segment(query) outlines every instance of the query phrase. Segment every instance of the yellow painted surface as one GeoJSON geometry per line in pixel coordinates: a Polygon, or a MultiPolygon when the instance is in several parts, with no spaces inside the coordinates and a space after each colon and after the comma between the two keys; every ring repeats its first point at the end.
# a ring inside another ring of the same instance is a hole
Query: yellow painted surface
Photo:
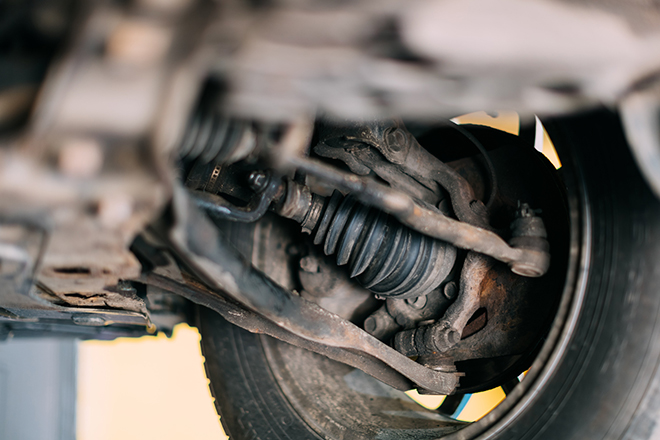
{"type": "Polygon", "coordinates": [[[467,421],[475,421],[480,419],[497,406],[506,396],[501,387],[500,387],[486,391],[473,394],[466,405],[457,417],[458,420],[467,421]]]}
{"type": "Polygon", "coordinates": [[[484,111],[480,111],[456,117],[451,120],[459,124],[471,124],[482,125],[490,127],[516,135],[519,135],[519,130],[520,122],[518,114],[514,111],[498,111],[496,115],[490,115],[484,111]]]}
{"type": "Polygon", "coordinates": [[[437,409],[444,401],[446,396],[432,395],[424,395],[420,394],[415,390],[410,390],[406,392],[409,397],[422,406],[429,409],[437,409]]]}
{"type": "Polygon", "coordinates": [[[546,131],[543,127],[543,140],[542,153],[555,167],[557,169],[561,168],[561,163],[555,148],[546,131]]]}
{"type": "Polygon", "coordinates": [[[169,339],[162,335],[135,339],[124,338],[113,341],[87,341],[79,343],[77,433],[77,440],[143,440],[147,439],[168,440],[192,439],[199,440],[219,440],[226,439],[215,411],[203,365],[203,359],[199,346],[200,336],[196,329],[183,324],[176,327],[173,338],[169,339]]]}
{"type": "MultiPolygon", "coordinates": [[[[483,125],[510,133],[515,135],[519,135],[520,125],[520,119],[517,113],[513,111],[499,111],[492,116],[483,111],[481,111],[458,116],[451,120],[459,124],[468,124],[483,125]]],[[[543,127],[543,135],[542,152],[557,169],[561,167],[561,163],[559,159],[556,151],[545,129],[543,127]]]]}

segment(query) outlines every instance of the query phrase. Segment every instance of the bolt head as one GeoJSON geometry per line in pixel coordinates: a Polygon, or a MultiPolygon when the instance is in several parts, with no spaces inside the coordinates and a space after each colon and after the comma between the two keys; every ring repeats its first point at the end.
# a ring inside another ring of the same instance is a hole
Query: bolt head
{"type": "Polygon", "coordinates": [[[248,183],[251,188],[256,191],[261,191],[266,187],[267,183],[267,177],[265,173],[261,171],[254,171],[249,174],[248,179],[248,183]]]}
{"type": "Polygon", "coordinates": [[[387,145],[390,150],[394,152],[398,152],[403,150],[406,145],[406,136],[404,132],[398,128],[386,133],[385,140],[387,145]]]}
{"type": "Polygon", "coordinates": [[[461,338],[461,333],[456,329],[451,327],[449,323],[445,322],[440,325],[435,325],[432,329],[432,334],[431,336],[433,345],[438,351],[443,352],[457,344],[461,338]]]}
{"type": "Polygon", "coordinates": [[[427,303],[427,297],[425,296],[419,296],[421,297],[413,298],[409,298],[405,300],[406,304],[411,307],[418,310],[423,308],[427,303]]]}
{"type": "Polygon", "coordinates": [[[453,345],[457,344],[460,341],[461,337],[460,333],[457,331],[452,329],[448,332],[447,337],[448,342],[453,345]]]}
{"type": "Polygon", "coordinates": [[[311,273],[315,273],[320,272],[320,265],[318,259],[313,256],[307,256],[300,259],[300,268],[305,272],[311,273]]]}
{"type": "Polygon", "coordinates": [[[364,330],[371,334],[375,332],[378,326],[377,319],[371,316],[366,319],[364,323],[364,330]]]}
{"type": "Polygon", "coordinates": [[[447,283],[446,283],[443,289],[443,293],[445,297],[449,300],[453,300],[457,297],[458,289],[456,283],[452,281],[451,281],[447,283]]]}

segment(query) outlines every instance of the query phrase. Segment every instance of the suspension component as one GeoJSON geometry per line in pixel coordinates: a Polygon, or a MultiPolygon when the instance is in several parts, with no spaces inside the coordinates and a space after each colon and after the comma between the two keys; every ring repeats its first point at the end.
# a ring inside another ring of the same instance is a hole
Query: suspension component
{"type": "Polygon", "coordinates": [[[434,290],[425,296],[406,299],[388,298],[384,305],[365,319],[364,324],[364,329],[378,339],[382,341],[388,341],[393,336],[402,330],[415,329],[421,322],[442,316],[455,298],[456,282],[447,280],[442,287],[434,290]]]}
{"type": "Polygon", "coordinates": [[[193,116],[187,125],[179,151],[181,157],[190,160],[194,160],[204,163],[232,163],[246,157],[256,149],[258,142],[258,131],[252,122],[228,117],[217,108],[218,92],[211,91],[203,96],[193,116]]]}
{"type": "Polygon", "coordinates": [[[547,272],[550,263],[549,258],[544,256],[549,254],[549,244],[547,240],[547,234],[543,221],[527,203],[520,203],[515,218],[510,227],[511,231],[511,236],[509,243],[512,247],[528,251],[537,258],[524,261],[518,262],[511,265],[511,270],[515,273],[524,276],[537,277],[547,272]]]}
{"type": "Polygon", "coordinates": [[[287,196],[284,203],[278,210],[281,215],[299,221],[305,232],[313,234],[315,245],[322,245],[325,255],[336,255],[337,265],[348,265],[350,276],[380,297],[412,298],[426,295],[440,285],[453,268],[456,258],[456,248],[445,242],[434,239],[404,226],[392,217],[376,209],[370,208],[360,203],[352,196],[345,197],[336,190],[329,199],[311,194],[306,187],[288,181],[287,196]]]}
{"type": "Polygon", "coordinates": [[[400,352],[408,356],[416,356],[443,353],[458,343],[469,319],[480,306],[481,284],[493,264],[493,260],[488,257],[469,251],[461,272],[460,291],[455,302],[449,307],[440,320],[433,324],[403,331],[396,334],[394,338],[394,347],[400,352]]]}

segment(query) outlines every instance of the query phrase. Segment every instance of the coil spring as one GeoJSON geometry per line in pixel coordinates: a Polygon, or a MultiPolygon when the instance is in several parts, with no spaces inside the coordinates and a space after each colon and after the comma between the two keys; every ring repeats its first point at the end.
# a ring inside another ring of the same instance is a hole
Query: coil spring
{"type": "Polygon", "coordinates": [[[196,160],[205,163],[213,162],[218,163],[233,163],[247,156],[257,147],[257,131],[255,126],[248,121],[229,118],[222,114],[210,104],[202,102],[187,125],[179,152],[181,157],[187,160],[196,160]]]}
{"type": "Polygon", "coordinates": [[[449,274],[456,260],[456,248],[448,243],[431,238],[404,226],[392,217],[378,210],[364,206],[351,196],[345,197],[335,190],[332,196],[324,201],[324,205],[314,229],[314,243],[318,245],[322,244],[325,255],[336,254],[337,264],[342,265],[349,264],[350,277],[354,277],[365,287],[381,297],[412,298],[426,295],[441,284],[449,274]]]}

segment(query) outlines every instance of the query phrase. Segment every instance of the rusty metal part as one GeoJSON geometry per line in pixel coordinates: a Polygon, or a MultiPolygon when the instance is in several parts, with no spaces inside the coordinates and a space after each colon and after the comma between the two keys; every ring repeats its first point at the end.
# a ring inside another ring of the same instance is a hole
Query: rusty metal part
{"type": "Polygon", "coordinates": [[[284,187],[283,195],[281,199],[275,207],[275,212],[282,216],[293,220],[301,224],[303,230],[311,232],[319,218],[323,205],[323,199],[311,193],[310,189],[306,186],[291,180],[287,180],[283,183],[284,187]]]}
{"type": "Polygon", "coordinates": [[[365,331],[382,341],[387,341],[401,328],[397,323],[394,317],[388,313],[386,306],[383,305],[369,316],[365,321],[363,326],[365,331]]]}
{"type": "Polygon", "coordinates": [[[39,259],[47,240],[46,231],[38,226],[31,225],[28,220],[10,222],[6,221],[0,224],[0,308],[2,312],[2,323],[14,328],[21,328],[21,323],[29,322],[37,327],[57,321],[58,325],[72,322],[77,325],[98,326],[118,325],[123,326],[141,326],[143,330],[150,327],[149,315],[143,300],[136,295],[134,290],[130,292],[121,291],[107,287],[94,297],[105,299],[87,301],[84,295],[72,296],[52,291],[40,283],[34,284],[35,277],[38,272],[39,259]]]}
{"type": "Polygon", "coordinates": [[[300,293],[301,297],[314,302],[323,308],[342,317],[359,326],[378,303],[372,293],[346,277],[345,273],[333,262],[324,256],[312,253],[300,259],[300,268],[298,275],[303,289],[300,293]]]}
{"type": "MultiPolygon", "coordinates": [[[[497,144],[507,146],[488,152],[501,178],[499,195],[493,205],[492,220],[499,230],[505,230],[516,211],[518,200],[529,200],[534,207],[543,207],[544,219],[548,225],[547,233],[559,254],[548,275],[541,279],[529,279],[516,276],[504,264],[496,263],[483,278],[477,289],[479,309],[460,334],[460,341],[440,355],[428,354],[416,358],[418,363],[447,372],[455,370],[466,374],[461,380],[459,390],[482,390],[493,387],[525,369],[534,353],[535,343],[541,339],[554,310],[554,305],[561,292],[563,268],[561,257],[565,249],[561,245],[562,237],[566,237],[565,207],[561,198],[561,186],[554,185],[554,168],[533,150],[517,144],[511,135],[494,135],[497,144]]],[[[405,328],[397,324],[397,318],[403,323],[414,311],[414,304],[396,301],[403,307],[392,307],[391,313],[386,306],[373,313],[364,323],[365,330],[387,342],[393,333],[405,328]]],[[[483,172],[484,158],[478,155],[449,164],[468,181],[479,198],[487,196],[489,187],[483,172]]],[[[458,298],[455,279],[443,285],[441,293],[449,301],[458,298]]],[[[537,220],[524,220],[522,224],[512,226],[524,235],[536,230],[533,224],[537,220]]],[[[531,219],[533,211],[527,209],[528,213],[517,217],[531,219]]],[[[427,319],[435,321],[442,319],[441,312],[427,319]]],[[[475,136],[482,137],[485,133],[476,129],[475,136]]],[[[427,324],[421,321],[410,327],[427,324]]],[[[395,303],[389,299],[386,304],[395,303]]]]}
{"type": "MultiPolygon", "coordinates": [[[[403,226],[394,219],[379,211],[360,204],[352,196],[344,197],[336,190],[330,198],[316,198],[313,205],[309,190],[294,192],[291,202],[284,205],[303,209],[279,210],[280,215],[294,219],[303,224],[303,229],[313,231],[315,245],[322,245],[326,255],[336,255],[337,265],[348,265],[351,278],[355,278],[365,287],[381,297],[411,298],[426,295],[440,284],[452,270],[456,257],[456,249],[445,242],[433,239],[403,226]],[[305,194],[304,198],[295,196],[305,194]]],[[[286,188],[296,187],[291,181],[286,188]]]]}
{"type": "MultiPolygon", "coordinates": [[[[545,226],[541,218],[540,219],[527,203],[522,203],[519,207],[516,213],[516,218],[512,223],[510,227],[511,231],[511,237],[508,243],[513,247],[523,249],[527,249],[543,253],[549,253],[549,245],[545,226]]],[[[530,265],[525,262],[515,263],[512,267],[512,272],[522,275],[539,271],[545,273],[548,269],[549,261],[546,261],[548,266],[539,268],[535,265],[530,265]]]]}
{"type": "Polygon", "coordinates": [[[338,135],[340,139],[325,139],[314,146],[313,150],[318,155],[325,158],[340,160],[346,164],[353,173],[364,176],[372,172],[385,181],[393,188],[397,189],[429,204],[436,205],[443,199],[444,195],[436,183],[425,179],[421,182],[407,174],[397,165],[392,163],[378,151],[367,144],[351,139],[346,139],[338,133],[326,133],[326,136],[338,135]]]}
{"type": "Polygon", "coordinates": [[[180,280],[174,280],[168,276],[160,275],[157,270],[144,276],[142,280],[149,285],[166,291],[175,293],[195,303],[211,309],[218,313],[229,322],[254,333],[265,334],[291,344],[323,355],[329,358],[362,370],[385,383],[399,390],[407,390],[415,385],[404,376],[375,358],[305,338],[289,331],[257,313],[229,300],[222,295],[188,276],[180,280]]]}
{"type": "Polygon", "coordinates": [[[398,332],[404,329],[413,329],[423,321],[434,320],[442,316],[449,306],[454,298],[449,298],[443,293],[447,286],[453,282],[449,281],[431,292],[427,295],[408,299],[387,299],[385,304],[373,313],[365,320],[364,325],[365,330],[380,340],[387,341],[398,332]]]}
{"type": "Polygon", "coordinates": [[[489,388],[512,377],[529,366],[546,333],[553,318],[562,288],[562,277],[556,272],[542,279],[520,277],[512,273],[502,264],[498,263],[489,270],[481,285],[480,308],[474,319],[467,324],[460,341],[442,354],[455,362],[458,370],[467,374],[461,380],[460,388],[466,392],[475,392],[489,388]]]}
{"type": "Polygon", "coordinates": [[[451,305],[439,321],[433,324],[397,333],[394,338],[394,347],[402,353],[408,356],[416,356],[443,353],[458,343],[468,321],[480,306],[481,285],[483,280],[492,264],[492,259],[470,251],[467,256],[461,273],[460,284],[460,291],[455,302],[451,305]]]}
{"type": "Polygon", "coordinates": [[[364,204],[378,208],[392,215],[402,223],[431,237],[445,241],[457,247],[481,253],[506,263],[514,270],[519,263],[523,263],[526,270],[519,275],[534,277],[542,276],[549,265],[550,253],[532,249],[510,247],[501,237],[492,231],[449,218],[435,209],[417,203],[405,194],[367,178],[342,171],[314,159],[293,155],[285,159],[289,166],[316,176],[342,190],[351,193],[364,204]]]}
{"type": "Polygon", "coordinates": [[[431,370],[418,364],[385,345],[356,326],[279,286],[247,262],[219,235],[216,230],[187,199],[181,189],[175,195],[176,226],[165,238],[170,242],[178,258],[209,286],[220,291],[246,308],[253,310],[300,339],[333,349],[350,350],[382,363],[402,374],[417,385],[440,393],[449,394],[457,385],[458,379],[455,375],[431,370]]]}
{"type": "MultiPolygon", "coordinates": [[[[347,126],[320,129],[320,145],[313,150],[320,155],[345,160],[351,166],[350,156],[363,167],[373,170],[380,177],[388,181],[392,187],[406,192],[411,187],[417,191],[408,194],[416,195],[418,192],[425,196],[424,191],[409,184],[403,187],[397,182],[399,175],[394,174],[376,160],[368,150],[359,146],[367,145],[379,151],[391,164],[389,168],[398,170],[416,181],[424,189],[432,191],[436,194],[437,200],[430,199],[430,203],[436,204],[444,197],[437,190],[438,183],[448,193],[453,210],[457,218],[472,225],[489,228],[487,212],[480,208],[471,185],[457,172],[424,149],[407,129],[401,121],[395,120],[376,121],[355,123],[347,126]],[[340,155],[338,151],[333,152],[332,148],[337,149],[349,150],[340,155]]],[[[419,200],[428,199],[428,196],[419,200]]]]}
{"type": "MultiPolygon", "coordinates": [[[[378,167],[378,162],[363,148],[356,148],[356,145],[368,145],[377,150],[392,164],[390,168],[398,169],[404,174],[412,178],[422,186],[437,193],[438,199],[432,202],[435,206],[443,197],[437,190],[437,184],[447,191],[452,207],[457,218],[472,225],[489,228],[487,212],[480,208],[470,184],[452,168],[424,149],[401,121],[391,119],[383,121],[362,122],[327,130],[320,133],[321,148],[314,148],[315,153],[328,157],[333,157],[328,147],[332,146],[336,149],[350,149],[342,155],[335,153],[334,157],[346,160],[350,156],[359,161],[362,166],[372,170],[380,177],[388,181],[393,188],[400,188],[398,183],[392,184],[398,175],[391,176],[382,165],[378,167]]],[[[412,185],[400,189],[404,191],[412,185]]]]}
{"type": "Polygon", "coordinates": [[[477,138],[459,124],[451,120],[446,120],[444,123],[460,133],[472,143],[479,151],[482,154],[487,166],[487,170],[489,177],[489,181],[490,189],[488,198],[485,200],[485,208],[490,209],[495,201],[498,191],[497,176],[492,162],[486,149],[477,138]]]}
{"type": "Polygon", "coordinates": [[[78,308],[82,313],[88,308],[105,308],[109,310],[120,311],[127,311],[136,312],[144,316],[149,328],[150,314],[145,301],[138,293],[136,288],[127,281],[122,280],[116,286],[106,286],[98,291],[93,293],[89,292],[77,293],[63,293],[50,290],[47,286],[41,283],[37,287],[42,297],[48,296],[53,301],[62,306],[73,307],[78,308]]]}
{"type": "MultiPolygon", "coordinates": [[[[129,248],[136,235],[158,216],[169,198],[170,183],[175,177],[168,159],[199,86],[200,52],[195,46],[200,33],[209,19],[202,4],[192,10],[153,10],[151,6],[100,2],[77,5],[71,19],[65,19],[68,41],[58,62],[50,65],[25,129],[12,138],[3,138],[0,150],[0,230],[10,221],[38,228],[43,239],[38,254],[32,256],[29,243],[27,247],[34,273],[29,277],[21,275],[21,285],[5,283],[0,296],[0,308],[10,307],[18,323],[33,319],[35,327],[72,322],[81,329],[96,325],[118,325],[118,335],[122,328],[132,327],[130,334],[144,334],[149,318],[141,292],[122,288],[121,280],[138,278],[143,267],[129,248]]],[[[3,257],[1,265],[9,270],[14,265],[3,257]]]]}

